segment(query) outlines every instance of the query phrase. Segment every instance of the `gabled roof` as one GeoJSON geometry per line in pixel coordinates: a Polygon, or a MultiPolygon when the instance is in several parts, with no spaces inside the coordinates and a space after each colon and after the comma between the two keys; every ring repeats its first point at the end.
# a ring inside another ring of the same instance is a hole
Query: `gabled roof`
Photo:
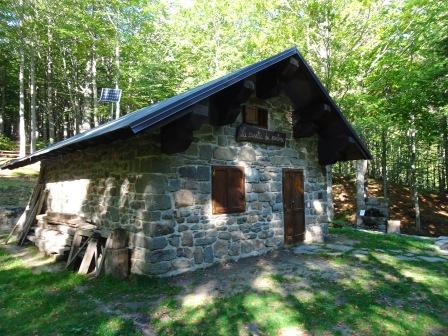
{"type": "Polygon", "coordinates": [[[295,47],[286,50],[276,55],[199,86],[180,94],[133,112],[94,128],[59,142],[25,157],[16,159],[6,163],[0,168],[5,169],[12,169],[27,165],[48,157],[83,148],[97,144],[131,136],[148,129],[162,126],[182,116],[188,112],[187,108],[227,88],[291,57],[296,57],[302,62],[328,102],[337,113],[355,140],[361,152],[361,158],[371,159],[370,153],[351,127],[314,73],[295,47]]]}

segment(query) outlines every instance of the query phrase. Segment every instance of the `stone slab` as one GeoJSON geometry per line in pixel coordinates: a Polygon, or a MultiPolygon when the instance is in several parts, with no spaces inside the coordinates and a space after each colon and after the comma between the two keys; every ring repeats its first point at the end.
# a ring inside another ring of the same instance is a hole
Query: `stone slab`
{"type": "Polygon", "coordinates": [[[437,262],[448,262],[448,259],[439,257],[429,256],[416,256],[420,259],[424,261],[432,263],[437,262]]]}
{"type": "Polygon", "coordinates": [[[419,260],[415,257],[408,256],[404,255],[398,255],[394,257],[397,259],[403,261],[416,261],[419,260]]]}
{"type": "Polygon", "coordinates": [[[322,251],[322,247],[319,245],[307,244],[309,245],[301,245],[297,247],[293,250],[293,253],[298,254],[312,254],[317,253],[322,251]]]}
{"type": "Polygon", "coordinates": [[[339,251],[343,252],[347,252],[352,250],[353,248],[352,246],[340,244],[334,244],[330,243],[332,244],[327,244],[324,246],[330,249],[339,251]]]}

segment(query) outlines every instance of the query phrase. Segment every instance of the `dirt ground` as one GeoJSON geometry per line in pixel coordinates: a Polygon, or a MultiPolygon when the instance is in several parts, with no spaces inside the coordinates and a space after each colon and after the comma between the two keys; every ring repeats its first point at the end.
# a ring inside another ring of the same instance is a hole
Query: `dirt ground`
{"type": "MultiPolygon", "coordinates": [[[[196,309],[230,297],[245,295],[249,292],[262,293],[268,292],[283,298],[298,297],[305,301],[313,299],[320,284],[360,282],[363,289],[369,291],[376,277],[369,273],[366,282],[366,261],[373,256],[382,260],[397,260],[411,263],[425,261],[431,263],[448,265],[448,255],[444,254],[436,249],[417,250],[413,252],[409,248],[384,250],[379,248],[365,247],[358,240],[341,235],[331,235],[325,244],[300,245],[294,248],[285,248],[271,252],[265,255],[242,259],[237,262],[227,262],[202,270],[166,279],[170,286],[182,289],[173,298],[184,309],[196,309]],[[349,256],[351,261],[340,262],[343,256],[349,256]]],[[[150,336],[156,335],[156,330],[150,322],[150,316],[144,311],[151,310],[158,311],[152,316],[162,320],[171,319],[171,315],[158,307],[167,297],[163,295],[145,296],[141,300],[129,299],[125,296],[120,296],[117,300],[103,301],[88,293],[88,285],[74,289],[80,293],[85,293],[98,310],[112,316],[118,316],[130,320],[143,335],[150,336]]],[[[32,268],[35,275],[44,272],[58,272],[64,269],[65,262],[54,263],[52,259],[48,258],[37,252],[33,246],[20,247],[8,244],[5,248],[13,255],[22,259],[26,267],[32,268]]],[[[259,335],[256,323],[246,325],[247,335],[259,335]]],[[[344,305],[348,299],[342,295],[335,295],[334,303],[335,307],[344,305]]],[[[291,335],[310,335],[306,331],[295,328],[291,331],[291,335]]],[[[335,330],[335,334],[350,335],[350,330],[335,330]]],[[[368,269],[368,272],[380,273],[380,269],[368,269]]],[[[399,281],[389,274],[390,280],[399,281]]]]}
{"type": "MultiPolygon", "coordinates": [[[[421,219],[423,231],[423,235],[432,236],[444,236],[448,235],[448,195],[440,195],[436,193],[421,193],[419,197],[421,210],[421,219]]],[[[416,234],[414,216],[415,216],[411,192],[408,187],[397,185],[390,185],[389,207],[390,211],[390,219],[401,220],[401,229],[403,233],[412,234],[416,234]]],[[[335,177],[333,186],[335,213],[337,217],[342,217],[354,224],[355,218],[356,201],[355,192],[355,182],[347,178],[341,178],[335,177]]],[[[382,197],[383,194],[381,181],[377,181],[372,179],[368,179],[367,188],[369,197],[382,197]]]]}

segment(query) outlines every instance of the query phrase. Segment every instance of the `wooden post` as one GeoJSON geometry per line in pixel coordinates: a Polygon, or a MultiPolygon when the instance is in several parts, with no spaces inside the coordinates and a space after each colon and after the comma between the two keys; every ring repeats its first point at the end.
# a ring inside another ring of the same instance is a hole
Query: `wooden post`
{"type": "Polygon", "coordinates": [[[122,229],[115,229],[111,234],[107,241],[105,254],[103,255],[105,271],[105,275],[110,275],[114,277],[121,278],[127,278],[129,274],[129,259],[128,240],[128,236],[126,231],[122,229]]]}

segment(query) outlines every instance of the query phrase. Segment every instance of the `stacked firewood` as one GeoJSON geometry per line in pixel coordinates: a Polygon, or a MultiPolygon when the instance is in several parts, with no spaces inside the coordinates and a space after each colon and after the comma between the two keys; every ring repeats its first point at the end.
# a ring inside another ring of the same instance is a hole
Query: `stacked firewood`
{"type": "Polygon", "coordinates": [[[44,214],[36,216],[37,221],[37,225],[30,230],[30,233],[27,238],[35,244],[39,249],[39,250],[60,260],[62,259],[66,259],[72,245],[74,235],[77,230],[93,231],[96,227],[94,225],[86,223],[82,217],[72,214],[67,214],[48,212],[44,214]]]}

